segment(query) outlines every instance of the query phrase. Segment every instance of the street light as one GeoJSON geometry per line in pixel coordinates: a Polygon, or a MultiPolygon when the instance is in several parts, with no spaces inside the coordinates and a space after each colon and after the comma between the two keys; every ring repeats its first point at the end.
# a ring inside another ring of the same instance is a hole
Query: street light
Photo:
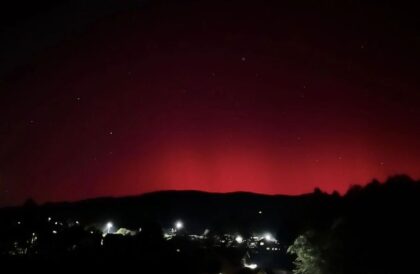
{"type": "Polygon", "coordinates": [[[107,233],[109,234],[111,229],[113,226],[112,222],[108,222],[106,225],[107,233]]]}
{"type": "Polygon", "coordinates": [[[271,234],[270,233],[266,233],[264,236],[265,240],[268,241],[273,241],[273,238],[271,234]]]}
{"type": "Polygon", "coordinates": [[[183,221],[177,221],[175,224],[175,228],[178,230],[182,229],[184,226],[182,222],[183,221]]]}
{"type": "Polygon", "coordinates": [[[241,243],[243,242],[243,237],[239,235],[237,237],[236,235],[235,241],[240,244],[241,243]]]}

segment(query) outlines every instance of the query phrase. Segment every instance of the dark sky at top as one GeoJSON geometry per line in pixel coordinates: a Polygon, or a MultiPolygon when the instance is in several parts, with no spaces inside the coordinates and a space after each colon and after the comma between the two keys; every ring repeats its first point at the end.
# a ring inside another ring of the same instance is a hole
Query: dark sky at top
{"type": "Polygon", "coordinates": [[[194,189],[218,192],[241,191],[292,194],[311,192],[316,186],[328,191],[345,191],[351,184],[367,182],[374,178],[382,179],[397,173],[406,173],[416,178],[420,177],[420,100],[419,79],[420,23],[414,5],[407,1],[328,1],[324,0],[280,1],[217,0],[189,1],[60,0],[22,1],[0,4],[0,205],[16,204],[31,196],[38,202],[81,199],[105,195],[130,195],[162,189],[194,189]]]}

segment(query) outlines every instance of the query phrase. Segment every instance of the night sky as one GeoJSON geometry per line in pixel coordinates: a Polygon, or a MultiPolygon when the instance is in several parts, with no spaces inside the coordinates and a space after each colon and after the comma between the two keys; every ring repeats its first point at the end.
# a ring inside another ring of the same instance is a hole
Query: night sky
{"type": "Polygon", "coordinates": [[[133,195],[157,190],[176,189],[192,189],[216,192],[247,191],[272,194],[299,194],[313,191],[316,186],[328,192],[335,190],[343,192],[352,184],[369,182],[374,178],[382,180],[391,175],[405,173],[415,178],[420,178],[420,92],[419,87],[420,41],[419,20],[414,7],[407,1],[256,1],[205,0],[201,1],[139,1],[95,0],[21,1],[0,6],[0,205],[20,204],[30,196],[38,202],[85,199],[100,196],[133,195]]]}

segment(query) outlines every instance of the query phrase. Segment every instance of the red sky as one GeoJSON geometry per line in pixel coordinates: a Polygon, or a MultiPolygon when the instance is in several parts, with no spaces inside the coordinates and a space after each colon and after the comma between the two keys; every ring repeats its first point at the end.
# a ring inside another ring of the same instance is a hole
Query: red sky
{"type": "Polygon", "coordinates": [[[72,30],[64,37],[47,36],[52,27],[40,23],[43,13],[24,22],[17,36],[26,31],[32,33],[29,40],[10,40],[26,52],[36,52],[22,61],[16,57],[21,53],[9,47],[11,67],[0,80],[0,205],[16,204],[31,196],[40,202],[81,199],[106,195],[131,195],[163,189],[195,189],[215,192],[248,191],[273,194],[298,194],[312,191],[316,187],[329,191],[344,191],[351,185],[404,172],[416,178],[420,177],[420,157],[416,151],[420,144],[420,97],[416,75],[418,60],[418,31],[412,29],[399,10],[384,6],[334,5],[314,4],[309,1],[298,4],[276,4],[270,1],[205,1],[174,3],[159,1],[167,4],[153,4],[111,13],[89,23],[68,23],[72,30]],[[36,37],[46,35],[46,42],[41,45],[36,37]]]}

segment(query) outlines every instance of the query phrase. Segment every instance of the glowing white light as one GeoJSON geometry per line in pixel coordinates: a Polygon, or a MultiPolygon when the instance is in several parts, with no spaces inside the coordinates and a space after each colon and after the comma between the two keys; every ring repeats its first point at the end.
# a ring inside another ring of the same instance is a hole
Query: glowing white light
{"type": "Polygon", "coordinates": [[[270,233],[266,233],[264,236],[265,240],[268,241],[273,241],[273,238],[271,234],[270,233]]]}
{"type": "MultiPolygon", "coordinates": [[[[265,249],[269,251],[271,249],[268,247],[265,249]]],[[[274,251],[274,248],[273,249],[274,251]]]]}
{"type": "Polygon", "coordinates": [[[109,234],[112,227],[113,227],[113,223],[112,222],[108,222],[106,225],[107,233],[109,234]]]}
{"type": "Polygon", "coordinates": [[[240,244],[241,243],[243,242],[243,237],[239,235],[237,237],[236,235],[235,241],[240,244]]]}
{"type": "Polygon", "coordinates": [[[264,242],[260,242],[260,245],[263,246],[264,246],[264,242]]]}
{"type": "Polygon", "coordinates": [[[184,226],[182,222],[181,221],[177,221],[175,224],[175,228],[178,230],[182,229],[184,226]]]}
{"type": "Polygon", "coordinates": [[[251,269],[255,269],[259,266],[258,265],[254,263],[250,264],[246,264],[245,262],[244,266],[251,269]]]}
{"type": "Polygon", "coordinates": [[[52,221],[51,220],[51,217],[48,217],[48,222],[52,221]]]}
{"type": "Polygon", "coordinates": [[[262,214],[263,212],[261,210],[257,213],[262,214]]]}
{"type": "Polygon", "coordinates": [[[180,249],[176,249],[176,252],[179,253],[180,253],[181,250],[180,249]]]}
{"type": "Polygon", "coordinates": [[[57,231],[55,230],[52,231],[53,234],[57,234],[57,231]]]}

